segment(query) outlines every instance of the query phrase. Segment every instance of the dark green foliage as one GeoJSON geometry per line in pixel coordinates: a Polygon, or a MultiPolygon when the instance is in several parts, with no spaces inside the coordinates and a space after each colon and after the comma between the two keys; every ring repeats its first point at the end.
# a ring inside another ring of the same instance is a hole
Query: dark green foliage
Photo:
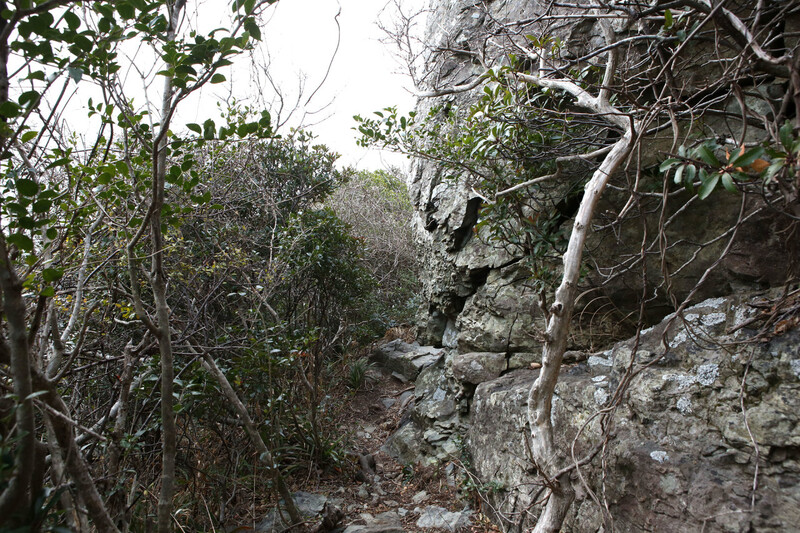
{"type": "Polygon", "coordinates": [[[284,284],[285,289],[282,309],[292,328],[304,330],[322,329],[333,334],[341,321],[348,318],[347,314],[357,316],[359,304],[370,289],[370,280],[360,261],[360,242],[349,234],[349,228],[328,207],[317,210],[308,210],[292,214],[287,221],[286,225],[277,235],[276,260],[288,266],[284,273],[292,282],[284,284]]]}
{"type": "Polygon", "coordinates": [[[367,370],[369,369],[371,365],[366,358],[360,358],[350,362],[348,366],[347,384],[353,391],[357,391],[363,387],[365,383],[367,370]]]}
{"type": "MultiPolygon", "coordinates": [[[[554,280],[553,261],[557,260],[566,245],[567,228],[563,225],[574,213],[591,164],[575,161],[564,169],[558,158],[601,146],[604,140],[596,138],[600,129],[590,124],[570,123],[565,117],[568,99],[563,94],[530,86],[518,86],[506,77],[514,68],[503,67],[497,71],[489,70],[484,76],[488,82],[476,102],[464,110],[450,105],[432,107],[425,117],[414,113],[402,118],[394,108],[388,108],[370,118],[356,117],[363,144],[384,146],[435,161],[442,165],[447,179],[461,179],[480,195],[473,199],[478,205],[476,222],[468,230],[491,245],[505,249],[510,255],[523,257],[537,286],[550,286],[554,280]],[[547,175],[554,176],[510,193],[504,192],[515,185],[547,175]]],[[[593,69],[577,72],[588,82],[598,76],[593,69]]],[[[464,235],[461,241],[466,242],[470,235],[464,235]]]]}

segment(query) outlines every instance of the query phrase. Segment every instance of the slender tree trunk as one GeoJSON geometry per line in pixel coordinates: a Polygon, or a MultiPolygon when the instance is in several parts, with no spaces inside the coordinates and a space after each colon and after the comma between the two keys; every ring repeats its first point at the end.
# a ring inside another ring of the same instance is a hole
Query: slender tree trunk
{"type": "MultiPolygon", "coordinates": [[[[119,485],[120,468],[122,456],[122,448],[121,443],[125,432],[131,385],[133,380],[134,360],[132,356],[133,348],[130,340],[124,349],[123,371],[120,380],[120,396],[118,401],[119,407],[114,422],[108,458],[108,473],[114,484],[119,485]]],[[[109,503],[110,511],[115,518],[117,524],[122,524],[124,529],[128,519],[125,517],[126,497],[123,486],[118,486],[116,491],[109,496],[109,503]]]]}
{"type": "MultiPolygon", "coordinates": [[[[54,486],[60,486],[65,484],[67,479],[66,474],[66,468],[60,446],[59,447],[51,417],[46,413],[44,418],[47,434],[48,448],[49,446],[51,461],[51,478],[54,486]]],[[[64,491],[60,497],[61,505],[65,513],[65,517],[67,526],[70,530],[82,532],[88,531],[88,525],[85,520],[81,520],[83,514],[78,511],[77,506],[82,501],[79,493],[74,501],[70,491],[64,491]]]]}
{"type": "MultiPolygon", "coordinates": [[[[4,490],[0,494],[0,516],[9,516],[29,508],[32,500],[30,492],[34,462],[35,428],[30,371],[30,355],[28,351],[27,332],[27,311],[22,295],[22,285],[11,262],[4,234],[0,233],[0,292],[2,292],[2,311],[7,323],[11,374],[14,394],[18,403],[15,413],[17,444],[13,476],[4,490]]],[[[9,101],[9,82],[7,66],[9,58],[9,46],[6,38],[0,42],[0,104],[9,101]]],[[[0,16],[0,32],[5,34],[10,21],[0,16]]],[[[0,152],[10,149],[6,140],[1,140],[0,152]]],[[[7,3],[0,0],[0,11],[6,11],[7,3]]],[[[6,120],[3,116],[0,120],[0,126],[6,127],[6,120]]]]}
{"type": "Polygon", "coordinates": [[[255,426],[245,406],[236,393],[225,376],[209,353],[203,352],[204,365],[217,380],[225,396],[232,405],[241,419],[250,438],[260,455],[260,460],[266,465],[278,492],[285,502],[286,509],[294,526],[301,523],[303,519],[295,505],[292,497],[286,485],[283,477],[272,455],[255,426]]]}
{"type": "MultiPolygon", "coordinates": [[[[164,196],[167,155],[166,148],[169,123],[173,110],[173,79],[167,75],[165,82],[162,105],[160,133],[153,149],[152,201],[151,233],[153,252],[151,283],[156,312],[157,337],[161,360],[161,407],[162,429],[162,464],[161,487],[158,505],[158,533],[168,533],[172,531],[172,500],[174,496],[176,447],[177,432],[173,393],[174,368],[170,326],[170,311],[167,301],[167,278],[164,266],[164,248],[161,212],[164,205],[164,196]]],[[[168,15],[170,24],[167,34],[167,41],[175,39],[182,12],[187,0],[178,0],[170,6],[168,15]]]]}
{"type": "Polygon", "coordinates": [[[7,323],[8,333],[8,348],[13,389],[17,404],[15,412],[16,432],[16,447],[14,473],[8,485],[0,496],[0,516],[9,517],[15,514],[26,514],[32,502],[31,486],[35,457],[35,421],[33,408],[30,357],[27,336],[27,311],[22,295],[22,283],[17,276],[11,263],[4,235],[0,232],[0,292],[2,292],[2,309],[7,323]]]}
{"type": "Polygon", "coordinates": [[[629,128],[622,138],[618,140],[588,183],[574,223],[567,250],[563,256],[564,270],[561,283],[556,292],[554,301],[550,309],[550,318],[547,325],[541,370],[529,393],[528,404],[528,416],[531,433],[531,451],[538,470],[555,484],[542,514],[537,521],[534,533],[554,533],[559,531],[574,498],[569,474],[556,475],[564,465],[565,458],[555,446],[552,422],[552,400],[567,342],[585,241],[597,204],[610,177],[618,168],[627,155],[633,142],[633,132],[629,128]]]}

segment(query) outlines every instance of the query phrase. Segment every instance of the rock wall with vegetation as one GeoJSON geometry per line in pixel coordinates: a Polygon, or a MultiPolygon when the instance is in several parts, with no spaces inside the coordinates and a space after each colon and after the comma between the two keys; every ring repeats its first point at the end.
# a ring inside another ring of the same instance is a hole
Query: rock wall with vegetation
{"type": "MultiPolygon", "coordinates": [[[[557,445],[581,463],[574,476],[581,486],[564,526],[570,531],[593,532],[603,528],[606,508],[616,531],[717,531],[788,530],[797,522],[800,493],[800,393],[800,330],[769,318],[775,292],[708,299],[687,309],[682,320],[673,316],[631,338],[597,353],[573,352],[556,389],[554,416],[558,425],[557,445]],[[638,357],[646,364],[634,373],[632,361],[638,357]]],[[[467,353],[394,343],[382,347],[378,361],[416,381],[415,404],[405,425],[387,442],[386,449],[404,463],[443,464],[452,461],[470,468],[475,477],[462,480],[483,498],[483,510],[512,532],[535,524],[545,487],[535,481],[526,428],[526,402],[538,369],[521,366],[504,352],[467,353]],[[417,361],[414,371],[408,361],[417,361]]],[[[796,293],[789,305],[795,308],[800,302],[796,293]]]]}
{"type": "Polygon", "coordinates": [[[416,114],[401,120],[391,108],[378,119],[361,119],[365,136],[418,156],[409,187],[416,207],[414,230],[421,253],[424,304],[418,316],[421,345],[381,348],[379,359],[399,358],[415,367],[416,405],[386,448],[406,463],[462,462],[474,476],[464,482],[483,496],[484,508],[512,532],[543,523],[551,496],[572,485],[563,525],[569,531],[726,531],[783,530],[796,523],[800,489],[797,434],[798,352],[798,219],[798,108],[800,88],[797,5],[654,3],[646,7],[635,2],[558,4],[507,0],[480,2],[434,1],[418,83],[423,90],[416,114]],[[561,460],[544,466],[531,451],[531,402],[549,332],[545,326],[560,309],[551,306],[562,271],[561,261],[587,182],[622,137],[636,136],[599,199],[586,244],[570,333],[552,404],[552,425],[561,460]]]}
{"type": "MultiPolygon", "coordinates": [[[[510,53],[523,54],[522,49],[499,43],[502,38],[526,38],[529,47],[536,37],[559,43],[558,54],[574,60],[604,46],[598,18],[582,17],[567,9],[548,11],[542,2],[496,1],[484,3],[434,1],[427,38],[426,73],[420,83],[432,91],[475,84],[474,89],[420,99],[415,121],[430,132],[408,148],[420,154],[409,185],[415,207],[414,232],[422,257],[424,295],[427,305],[419,317],[425,341],[466,350],[527,351],[542,347],[535,333],[543,325],[537,302],[541,287],[557,277],[559,259],[582,186],[596,164],[571,161],[561,172],[559,185],[545,190],[521,191],[526,197],[514,199],[526,219],[533,213],[548,219],[549,229],[525,227],[512,208],[491,197],[491,181],[523,182],[527,168],[516,168],[507,158],[518,158],[519,167],[542,165],[538,159],[590,151],[597,143],[588,138],[564,139],[565,148],[538,145],[527,139],[511,138],[491,156],[480,156],[479,133],[475,131],[476,116],[493,125],[487,136],[502,145],[496,125],[511,119],[530,129],[554,127],[551,123],[541,124],[524,115],[542,112],[533,105],[518,104],[511,110],[487,109],[487,101],[501,85],[485,73],[508,66],[510,53]],[[539,242],[520,244],[525,231],[539,242]],[[457,146],[459,136],[475,136],[464,146],[457,146]],[[536,25],[537,17],[558,21],[548,25],[536,25]],[[532,268],[530,256],[541,260],[532,268]],[[489,110],[497,114],[487,121],[489,110]]],[[[695,301],[744,289],[776,286],[788,280],[789,256],[797,253],[792,219],[759,205],[757,190],[750,191],[744,217],[739,216],[741,196],[717,193],[705,202],[658,172],[658,165],[677,149],[672,135],[685,135],[696,144],[703,140],[738,143],[743,134],[750,145],[770,139],[764,124],[743,126],[736,96],[730,89],[717,96],[703,120],[680,122],[680,133],[654,127],[626,168],[606,191],[587,248],[579,318],[583,327],[573,334],[573,347],[596,347],[634,331],[644,275],[652,286],[643,322],[653,325],[673,309],[672,299],[680,300],[690,293],[707,268],[724,253],[730,228],[737,225],[737,237],[693,297],[695,301]],[[671,270],[668,288],[664,286],[660,254],[671,270]],[[666,180],[670,201],[661,203],[659,192],[666,180]],[[630,194],[633,182],[640,189],[634,210],[630,194]],[[645,273],[637,263],[639,255],[645,255],[645,273]],[[654,237],[661,232],[662,251],[654,237]]],[[[749,81],[760,85],[743,89],[747,107],[765,111],[774,121],[787,90],[788,79],[773,76],[749,81]]],[[[685,98],[721,89],[707,80],[710,50],[695,50],[675,72],[687,85],[685,98]]],[[[790,14],[783,23],[787,51],[797,43],[791,29],[800,26],[798,14],[790,14]]],[[[618,41],[642,34],[618,21],[618,41]]],[[[667,38],[662,10],[660,21],[649,23],[652,33],[667,38]]],[[[627,48],[625,52],[645,58],[658,50],[627,48]]],[[[571,68],[596,66],[589,61],[568,63],[571,68]]],[[[512,90],[509,97],[515,102],[523,98],[512,90]]],[[[723,145],[722,155],[734,148],[723,145]]],[[[614,85],[623,94],[627,87],[614,85]]]]}

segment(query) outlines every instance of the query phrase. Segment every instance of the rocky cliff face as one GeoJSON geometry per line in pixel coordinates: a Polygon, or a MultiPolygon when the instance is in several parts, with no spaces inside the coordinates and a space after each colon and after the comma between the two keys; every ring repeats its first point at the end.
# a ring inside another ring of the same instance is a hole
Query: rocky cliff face
{"type": "MultiPolygon", "coordinates": [[[[731,195],[716,196],[712,206],[676,189],[665,207],[658,194],[639,194],[637,215],[629,217],[627,180],[643,180],[645,191],[660,191],[662,177],[635,170],[619,178],[605,194],[587,246],[587,266],[564,367],[556,393],[554,414],[560,447],[581,465],[572,475],[579,490],[564,527],[570,531],[602,531],[612,522],[617,531],[776,531],[796,528],[800,520],[800,333],[797,328],[797,287],[784,304],[784,323],[762,330],[765,297],[775,301],[780,292],[762,292],[786,284],[795,250],[786,239],[787,220],[768,209],[757,210],[760,200],[731,195]],[[650,328],[631,338],[643,295],[643,280],[648,283],[641,321],[650,328]],[[691,293],[694,305],[677,318],[671,314],[676,303],[691,293]],[[751,213],[732,236],[731,230],[741,213],[751,213]],[[653,238],[654,228],[662,228],[661,240],[653,238]],[[669,283],[662,281],[665,270],[673,273],[669,283]]],[[[527,447],[527,396],[540,363],[542,317],[530,271],[522,255],[491,240],[479,225],[485,200],[469,180],[433,161],[419,160],[409,185],[416,209],[414,227],[422,258],[425,305],[418,319],[422,346],[394,345],[380,349],[377,357],[416,382],[415,400],[403,425],[386,447],[403,462],[426,463],[464,459],[481,481],[487,508],[512,531],[535,524],[543,494],[527,447]]],[[[428,38],[431,45],[429,81],[436,87],[466,84],[506,60],[487,37],[499,23],[534,19],[542,8],[540,2],[437,0],[428,38]]],[[[597,19],[577,17],[553,31],[575,58],[603,45],[597,19]]],[[[419,115],[435,107],[464,109],[477,99],[481,86],[474,91],[421,100],[419,115]]],[[[663,159],[664,139],[656,136],[643,143],[636,169],[651,168],[663,159]]],[[[711,117],[705,126],[758,142],[758,132],[716,123],[711,117]]],[[[688,87],[716,74],[700,64],[683,72],[688,87]]],[[[772,86],[765,86],[756,107],[771,99],[772,86]]],[[[580,183],[580,169],[575,168],[570,176],[580,183]]],[[[786,21],[786,28],[800,26],[795,19],[786,21]]],[[[569,228],[569,212],[561,223],[569,228]]]]}
{"type": "MultiPolygon", "coordinates": [[[[555,417],[563,432],[558,436],[560,448],[570,450],[577,461],[597,452],[599,460],[581,468],[580,475],[585,482],[566,524],[570,531],[599,531],[604,523],[599,503],[607,505],[617,531],[782,531],[794,529],[800,518],[800,358],[800,333],[797,329],[764,343],[733,345],[749,338],[754,331],[745,329],[726,335],[753,315],[755,310],[737,298],[707,300],[687,311],[687,324],[667,320],[633,340],[621,342],[608,351],[566,369],[557,390],[555,417]],[[622,402],[616,404],[615,390],[625,378],[633,352],[654,363],[637,374],[622,402]],[[601,423],[612,423],[611,438],[604,444],[601,438],[601,423]],[[609,422],[598,415],[604,408],[615,413],[609,422]],[[666,353],[661,342],[664,335],[674,344],[666,353]]],[[[501,518],[512,524],[530,524],[535,521],[538,487],[528,485],[530,467],[525,453],[525,401],[537,371],[521,370],[478,385],[472,401],[468,445],[478,475],[495,483],[489,497],[501,518]]]]}
{"type": "MultiPolygon", "coordinates": [[[[635,338],[621,342],[598,354],[571,352],[556,391],[554,417],[559,431],[558,445],[582,465],[573,475],[580,489],[564,527],[569,531],[594,532],[603,530],[603,508],[607,506],[616,531],[717,531],[736,532],[793,530],[800,521],[800,329],[776,325],[765,338],[756,336],[770,305],[764,295],[741,295],[733,297],[708,299],[686,310],[684,321],[670,317],[635,338]],[[633,358],[642,365],[633,376],[630,371],[633,358]],[[620,395],[620,384],[631,380],[626,392],[620,395]]],[[[513,531],[531,527],[540,511],[541,486],[531,483],[535,478],[527,447],[527,395],[538,371],[506,353],[463,353],[395,343],[380,350],[380,360],[416,380],[415,401],[403,426],[388,442],[385,448],[404,463],[446,463],[455,459],[471,466],[492,516],[513,531]]],[[[797,292],[787,307],[800,305],[797,292]]]]}
{"type": "MultiPolygon", "coordinates": [[[[410,191],[416,210],[413,223],[418,247],[422,256],[424,309],[420,312],[421,337],[426,343],[472,351],[538,351],[541,345],[536,334],[541,324],[536,291],[531,288],[531,275],[520,254],[490,239],[486,231],[475,231],[484,202],[469,180],[435,161],[417,160],[410,183],[410,191]]],[[[640,268],[628,269],[640,255],[643,239],[647,242],[646,274],[653,285],[643,320],[654,325],[671,310],[670,298],[658,281],[663,270],[658,245],[652,237],[662,215],[660,202],[643,194],[638,214],[626,218],[622,213],[630,210],[626,181],[640,177],[622,174],[604,196],[587,249],[587,270],[582,289],[586,295],[578,304],[577,320],[581,323],[572,336],[573,348],[596,348],[614,338],[621,339],[633,331],[634,321],[628,318],[637,311],[643,272],[640,268]]],[[[544,3],[519,0],[470,1],[464,0],[435,0],[427,39],[430,45],[428,81],[437,87],[458,86],[474,81],[489,66],[497,67],[509,61],[488,37],[502,22],[530,20],[542,12],[544,3]]],[[[670,222],[663,232],[666,249],[664,261],[674,273],[670,289],[679,300],[687,295],[707,268],[719,258],[726,246],[725,232],[738,220],[740,198],[733,195],[716,195],[713,204],[691,201],[691,195],[677,190],[663,214],[670,222]]],[[[695,294],[695,301],[736,291],[775,286],[786,280],[789,251],[785,248],[786,220],[767,210],[749,217],[739,230],[731,250],[695,294]]],[[[567,54],[577,56],[603,45],[598,19],[586,18],[550,29],[550,37],[560,39],[567,54]]],[[[418,116],[425,115],[432,107],[466,110],[483,92],[480,84],[474,91],[419,100],[418,116]]],[[[653,136],[638,154],[638,168],[653,168],[662,159],[673,138],[653,136]]],[[[700,77],[712,75],[701,50],[697,50],[698,67],[683,74],[696,86],[700,77]]],[[[727,122],[714,130],[736,138],[743,132],[727,122]]],[[[656,176],[644,189],[660,190],[661,178],[656,176]]],[[[571,171],[573,183],[581,183],[581,167],[571,171]]],[[[571,218],[564,216],[561,227],[569,228],[571,218]]],[[[758,140],[753,127],[744,133],[758,140]]],[[[592,171],[583,169],[583,179],[592,171]]]]}

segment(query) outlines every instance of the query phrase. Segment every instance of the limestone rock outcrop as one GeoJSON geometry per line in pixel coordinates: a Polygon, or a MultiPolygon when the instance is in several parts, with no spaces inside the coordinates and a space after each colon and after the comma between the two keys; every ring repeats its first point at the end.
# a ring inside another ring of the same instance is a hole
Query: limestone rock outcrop
{"type": "MultiPolygon", "coordinates": [[[[708,300],[686,311],[686,322],[666,320],[640,337],[616,344],[612,349],[564,370],[556,392],[555,415],[560,449],[573,450],[577,461],[595,450],[602,455],[603,469],[597,460],[580,471],[595,496],[608,505],[617,531],[766,531],[792,530],[800,519],[800,335],[798,328],[764,343],[749,343],[752,329],[725,334],[748,319],[754,310],[736,298],[708,300]],[[614,392],[626,375],[636,346],[637,373],[619,406],[614,392]],[[612,409],[610,439],[603,449],[599,410],[612,409]],[[665,352],[662,342],[665,332],[671,347],[665,352]],[[758,465],[757,490],[753,489],[758,465]]],[[[507,520],[530,524],[538,509],[530,506],[539,489],[530,485],[531,473],[525,449],[527,395],[537,371],[520,370],[478,386],[471,406],[468,445],[477,474],[500,487],[489,496],[507,520]]],[[[603,525],[601,511],[584,488],[578,495],[567,523],[570,531],[596,531],[603,525]]]]}
{"type": "MultiPolygon", "coordinates": [[[[800,520],[800,341],[796,314],[784,327],[757,332],[758,292],[788,285],[798,258],[796,224],[754,195],[716,194],[711,202],[673,186],[657,168],[676,145],[669,123],[660,130],[643,136],[631,165],[614,175],[598,205],[586,246],[568,347],[553,406],[559,448],[581,465],[571,471],[577,494],[564,526],[567,531],[594,532],[608,529],[607,507],[616,531],[780,531],[796,528],[800,520]],[[691,306],[677,318],[671,314],[685,297],[691,306]]],[[[514,246],[494,240],[483,218],[493,197],[482,188],[481,178],[435,159],[417,161],[408,187],[416,209],[413,224],[421,259],[424,303],[418,317],[420,342],[443,349],[445,355],[419,372],[414,406],[404,425],[387,444],[387,450],[405,462],[441,462],[459,458],[471,466],[498,520],[516,532],[535,523],[544,493],[526,443],[528,394],[540,366],[546,305],[538,301],[561,275],[558,243],[545,253],[540,270],[514,246]]],[[[431,47],[426,79],[437,88],[469,84],[489,68],[509,64],[510,58],[489,35],[507,22],[528,21],[509,32],[522,43],[543,8],[552,16],[566,5],[518,0],[435,0],[427,40],[431,47]]],[[[598,18],[573,14],[547,29],[563,57],[600,57],[605,42],[598,18]]],[[[568,235],[583,185],[595,167],[587,163],[567,167],[547,199],[522,215],[552,208],[557,232],[568,235]]],[[[720,116],[741,113],[740,102],[729,93],[703,121],[704,134],[748,147],[769,139],[764,128],[754,124],[744,127],[720,116]]],[[[685,94],[695,94],[720,74],[720,61],[705,61],[718,52],[710,43],[693,43],[695,55],[675,73],[685,94]]],[[[486,87],[480,83],[474,90],[420,100],[416,114],[434,116],[446,127],[447,117],[474,104],[486,87]]],[[[776,75],[742,97],[752,109],[767,110],[787,94],[788,80],[776,75]]],[[[800,18],[793,13],[781,30],[796,44],[800,18]]],[[[611,30],[620,41],[633,26],[611,21],[611,30]]],[[[645,50],[632,43],[624,52],[634,58],[645,50]]],[[[746,1],[730,7],[747,10],[746,1]]]]}
{"type": "MultiPolygon", "coordinates": [[[[473,181],[436,160],[417,160],[408,187],[416,209],[413,222],[415,237],[421,257],[424,303],[417,319],[422,343],[476,352],[483,351],[539,352],[543,319],[537,303],[538,293],[524,258],[512,248],[491,239],[485,228],[476,230],[484,203],[473,181]]],[[[679,299],[688,295],[707,268],[719,258],[728,243],[722,236],[737,220],[741,198],[730,194],[715,195],[713,203],[688,202],[692,195],[676,191],[662,215],[657,199],[644,194],[638,199],[641,216],[622,217],[629,209],[626,181],[621,177],[605,192],[586,249],[586,271],[582,283],[575,328],[570,341],[571,349],[595,349],[611,340],[623,339],[634,330],[642,279],[659,280],[665,268],[671,271],[670,292],[679,299]],[[666,257],[662,263],[653,233],[663,215],[671,221],[664,231],[666,257]],[[644,267],[638,264],[646,225],[650,235],[644,267]]],[[[547,3],[510,0],[475,2],[460,0],[435,0],[426,39],[432,51],[427,60],[427,78],[440,87],[463,85],[475,80],[488,66],[496,67],[508,61],[507,55],[495,48],[488,37],[501,23],[534,19],[547,3]],[[487,66],[476,60],[479,53],[487,66]]],[[[787,220],[766,209],[743,223],[728,253],[695,294],[694,302],[710,297],[780,285],[787,279],[787,264],[792,252],[786,249],[787,220]]],[[[559,39],[572,58],[604,45],[597,18],[586,17],[548,30],[550,38],[559,39]]],[[[417,116],[424,116],[433,108],[467,110],[483,93],[483,84],[472,91],[419,100],[417,116]]],[[[646,139],[637,155],[639,168],[656,168],[673,142],[671,134],[646,139]]],[[[671,310],[671,301],[663,286],[655,281],[643,318],[647,324],[655,324],[671,310]]],[[[689,88],[715,73],[701,61],[696,69],[685,69],[689,88]]],[[[563,181],[579,188],[581,180],[591,174],[591,167],[576,166],[563,181]]],[[[643,173],[641,190],[661,190],[662,177],[643,173]]],[[[740,134],[725,123],[717,129],[736,139],[740,134]]],[[[560,225],[568,229],[572,214],[566,209],[560,225]]],[[[555,257],[551,266],[557,276],[560,264],[555,257]]],[[[756,135],[752,126],[746,135],[756,135]]]]}
{"type": "MultiPolygon", "coordinates": [[[[634,338],[618,343],[606,351],[578,356],[563,369],[553,402],[559,448],[578,461],[593,455],[572,477],[578,493],[565,525],[568,531],[595,532],[603,526],[602,506],[608,506],[616,531],[787,531],[800,524],[800,327],[770,331],[768,340],[756,337],[763,296],[741,295],[707,300],[686,310],[682,319],[670,317],[634,338]],[[630,378],[623,393],[617,388],[630,378]]],[[[469,463],[482,483],[497,519],[509,526],[531,526],[541,509],[533,503],[542,496],[527,450],[527,396],[538,370],[527,368],[504,370],[502,376],[473,385],[473,375],[457,369],[472,361],[497,360],[496,354],[460,354],[451,350],[445,358],[419,375],[415,413],[387,447],[406,462],[445,462],[457,458],[469,463]],[[405,454],[397,453],[397,443],[403,443],[405,454]]]]}

